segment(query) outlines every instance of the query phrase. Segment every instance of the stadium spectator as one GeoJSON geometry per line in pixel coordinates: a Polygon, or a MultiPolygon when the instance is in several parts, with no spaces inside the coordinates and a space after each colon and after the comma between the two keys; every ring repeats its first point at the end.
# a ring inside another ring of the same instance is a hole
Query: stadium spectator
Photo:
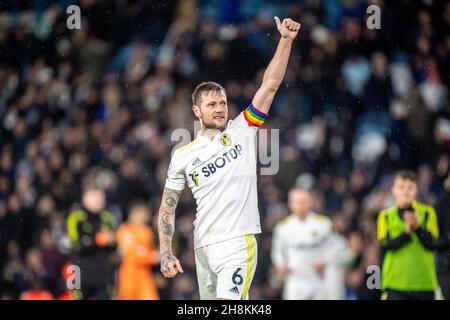
{"type": "Polygon", "coordinates": [[[23,270],[21,280],[23,288],[28,288],[23,291],[20,297],[21,300],[52,300],[54,299],[53,295],[49,291],[45,289],[47,287],[47,283],[50,279],[50,274],[48,268],[44,263],[42,259],[42,256],[39,250],[32,248],[27,252],[26,259],[26,264],[23,270]]]}

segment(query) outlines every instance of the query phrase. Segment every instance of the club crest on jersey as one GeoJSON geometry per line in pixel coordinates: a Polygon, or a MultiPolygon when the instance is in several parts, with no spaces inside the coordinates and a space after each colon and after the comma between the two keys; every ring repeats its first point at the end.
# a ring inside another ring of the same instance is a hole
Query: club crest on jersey
{"type": "Polygon", "coordinates": [[[231,138],[228,133],[223,133],[219,138],[218,140],[222,145],[227,146],[231,146],[232,140],[231,142],[231,138]]]}

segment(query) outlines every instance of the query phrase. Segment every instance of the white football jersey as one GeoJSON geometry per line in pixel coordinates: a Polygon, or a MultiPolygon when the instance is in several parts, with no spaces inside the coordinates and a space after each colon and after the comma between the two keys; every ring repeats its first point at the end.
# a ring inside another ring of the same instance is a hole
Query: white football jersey
{"type": "Polygon", "coordinates": [[[172,156],[165,187],[174,190],[182,190],[185,186],[185,182],[190,188],[197,203],[197,212],[194,224],[194,248],[196,249],[203,246],[247,234],[261,233],[257,194],[256,152],[255,139],[258,126],[263,123],[266,115],[262,113],[250,105],[247,109],[239,114],[233,121],[229,121],[227,128],[222,132],[216,135],[213,140],[198,134],[196,139],[189,144],[176,150],[172,156]]]}
{"type": "Polygon", "coordinates": [[[272,261],[276,267],[288,266],[290,272],[288,278],[300,278],[312,280],[320,280],[321,277],[315,272],[314,265],[320,262],[329,262],[332,256],[330,250],[333,246],[332,241],[333,230],[331,221],[328,217],[314,213],[309,213],[304,220],[300,220],[297,216],[291,215],[277,224],[274,230],[272,245],[272,261]]]}

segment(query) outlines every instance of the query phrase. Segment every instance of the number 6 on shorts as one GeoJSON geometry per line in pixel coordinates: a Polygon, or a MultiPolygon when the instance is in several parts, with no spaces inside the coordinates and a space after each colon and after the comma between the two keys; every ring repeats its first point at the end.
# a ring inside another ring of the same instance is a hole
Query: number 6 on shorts
{"type": "Polygon", "coordinates": [[[232,282],[236,285],[241,285],[243,282],[243,277],[238,273],[243,269],[241,268],[237,268],[233,275],[232,276],[232,282]]]}

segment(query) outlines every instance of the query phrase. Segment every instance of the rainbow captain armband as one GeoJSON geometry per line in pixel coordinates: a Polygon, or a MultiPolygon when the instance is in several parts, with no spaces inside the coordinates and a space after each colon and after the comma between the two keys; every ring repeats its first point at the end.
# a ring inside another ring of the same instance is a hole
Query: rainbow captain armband
{"type": "Polygon", "coordinates": [[[269,115],[262,112],[257,109],[251,104],[250,104],[244,112],[244,116],[249,126],[253,126],[258,127],[262,125],[265,121],[268,116],[269,115]]]}

